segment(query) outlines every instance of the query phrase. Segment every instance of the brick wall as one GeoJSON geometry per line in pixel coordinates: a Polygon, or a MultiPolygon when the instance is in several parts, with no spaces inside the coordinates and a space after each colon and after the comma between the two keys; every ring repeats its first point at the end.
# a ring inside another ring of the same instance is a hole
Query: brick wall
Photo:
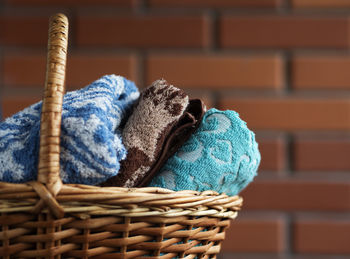
{"type": "Polygon", "coordinates": [[[69,90],[81,87],[104,74],[117,73],[136,81],[142,87],[160,77],[164,77],[176,85],[185,89],[193,96],[202,97],[210,107],[237,110],[252,129],[256,131],[262,154],[262,162],[258,179],[242,193],[245,200],[244,209],[228,232],[221,258],[349,258],[350,250],[350,127],[350,1],[344,0],[188,0],[84,0],[3,0],[0,5],[0,80],[3,115],[8,116],[41,98],[44,80],[48,16],[58,11],[66,13],[70,20],[70,35],[67,78],[67,86],[69,90]]]}

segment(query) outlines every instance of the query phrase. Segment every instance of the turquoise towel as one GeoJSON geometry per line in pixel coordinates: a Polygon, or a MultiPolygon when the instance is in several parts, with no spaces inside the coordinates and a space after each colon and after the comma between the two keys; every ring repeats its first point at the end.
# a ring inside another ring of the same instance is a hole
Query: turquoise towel
{"type": "Polygon", "coordinates": [[[204,116],[201,124],[198,129],[191,137],[178,151],[174,156],[170,158],[160,171],[160,173],[151,181],[150,186],[162,187],[177,191],[182,190],[195,190],[199,191],[212,190],[230,195],[236,195],[252,181],[256,174],[261,159],[254,133],[248,129],[245,122],[240,119],[238,113],[231,111],[220,111],[216,109],[210,109],[204,116]]]}

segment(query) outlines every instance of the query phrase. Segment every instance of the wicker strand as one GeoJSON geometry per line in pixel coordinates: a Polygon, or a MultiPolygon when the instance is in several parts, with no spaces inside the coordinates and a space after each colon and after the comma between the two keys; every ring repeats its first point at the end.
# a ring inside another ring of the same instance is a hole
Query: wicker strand
{"type": "Polygon", "coordinates": [[[64,90],[65,71],[68,36],[68,20],[66,16],[62,14],[56,14],[50,18],[47,64],[45,87],[45,92],[42,107],[41,125],[40,132],[40,145],[38,171],[38,181],[45,184],[54,197],[59,192],[62,186],[62,183],[59,176],[60,166],[59,162],[60,150],[60,144],[59,139],[60,135],[62,106],[64,90]]]}

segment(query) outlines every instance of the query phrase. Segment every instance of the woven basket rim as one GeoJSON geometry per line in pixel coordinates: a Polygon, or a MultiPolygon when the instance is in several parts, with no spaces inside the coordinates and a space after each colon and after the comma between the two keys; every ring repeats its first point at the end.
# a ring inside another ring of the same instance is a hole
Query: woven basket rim
{"type": "MultiPolygon", "coordinates": [[[[167,189],[155,187],[132,188],[112,187],[103,187],[87,185],[73,184],[63,184],[61,190],[56,197],[51,198],[57,200],[65,213],[83,213],[91,215],[116,215],[132,217],[159,216],[170,217],[174,217],[186,215],[197,216],[206,216],[228,218],[235,218],[242,205],[243,199],[239,196],[230,196],[212,191],[199,192],[190,190],[174,191],[167,189]]],[[[3,202],[0,206],[0,212],[4,213],[9,212],[32,212],[41,197],[31,185],[35,182],[22,183],[21,184],[0,182],[0,198],[3,202]]]]}

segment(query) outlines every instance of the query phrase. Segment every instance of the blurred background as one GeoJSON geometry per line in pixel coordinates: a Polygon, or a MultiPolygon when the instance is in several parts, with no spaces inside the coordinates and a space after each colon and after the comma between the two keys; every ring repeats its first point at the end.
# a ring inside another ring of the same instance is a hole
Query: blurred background
{"type": "Polygon", "coordinates": [[[241,258],[312,258],[350,258],[350,107],[350,0],[122,0],[1,0],[0,5],[0,87],[2,116],[6,117],[41,99],[44,86],[48,17],[58,11],[66,14],[70,21],[69,48],[67,72],[67,90],[73,90],[82,87],[101,76],[110,73],[120,74],[135,81],[140,88],[149,85],[153,80],[163,77],[175,85],[186,90],[193,97],[203,98],[208,107],[236,110],[256,133],[262,155],[262,161],[258,178],[242,193],[245,203],[243,210],[229,230],[220,255],[220,259],[241,258]]]}

